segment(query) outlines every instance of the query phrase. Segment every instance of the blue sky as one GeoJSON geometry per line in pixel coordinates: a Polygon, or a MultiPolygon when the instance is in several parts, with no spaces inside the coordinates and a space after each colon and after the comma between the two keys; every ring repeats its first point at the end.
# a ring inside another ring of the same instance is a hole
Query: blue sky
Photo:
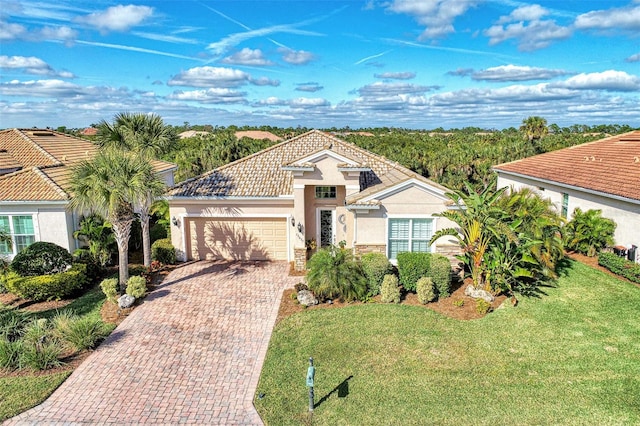
{"type": "Polygon", "coordinates": [[[384,126],[433,129],[473,126],[488,128],[518,127],[524,118],[537,114],[558,125],[617,123],[640,127],[640,0],[577,0],[529,2],[508,0],[266,1],[171,1],[167,0],[124,2],[96,0],[19,1],[3,0],[0,15],[0,127],[83,127],[122,112],[155,112],[171,124],[258,125],[354,128],[384,126]]]}

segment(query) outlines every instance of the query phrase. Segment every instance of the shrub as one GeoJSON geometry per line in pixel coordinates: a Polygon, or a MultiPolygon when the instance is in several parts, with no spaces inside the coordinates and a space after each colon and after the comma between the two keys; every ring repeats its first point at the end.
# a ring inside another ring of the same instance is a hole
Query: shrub
{"type": "Polygon", "coordinates": [[[105,273],[105,268],[101,265],[87,249],[76,249],[73,254],[73,259],[74,263],[81,263],[86,265],[86,273],[88,278],[92,281],[101,277],[105,273]]]}
{"type": "Polygon", "coordinates": [[[40,301],[59,300],[68,297],[85,286],[87,282],[86,271],[86,265],[82,264],[74,264],[71,269],[65,272],[61,272],[49,275],[31,276],[21,276],[15,273],[9,273],[6,280],[7,286],[10,292],[23,298],[35,301],[40,301]]]}
{"type": "Polygon", "coordinates": [[[73,315],[68,311],[64,311],[53,318],[54,334],[63,340],[75,351],[81,351],[94,348],[102,340],[108,335],[109,331],[103,322],[99,319],[88,316],[80,317],[73,315]]]}
{"type": "Polygon", "coordinates": [[[23,344],[21,340],[12,341],[4,337],[0,336],[0,368],[2,369],[13,370],[21,368],[21,354],[23,351],[23,344]]]}
{"type": "Polygon", "coordinates": [[[598,259],[598,263],[609,270],[635,283],[640,283],[640,264],[625,259],[612,253],[600,253],[598,259]]]}
{"type": "Polygon", "coordinates": [[[176,253],[175,248],[172,244],[170,239],[160,239],[154,242],[151,247],[151,252],[152,260],[157,260],[164,264],[169,264],[171,265],[176,264],[176,253]]]}
{"type": "Polygon", "coordinates": [[[361,256],[361,263],[363,271],[368,281],[368,296],[372,297],[380,293],[380,287],[385,275],[393,273],[393,267],[386,256],[381,253],[367,253],[361,256]]]}
{"type": "Polygon", "coordinates": [[[127,282],[126,294],[133,297],[137,299],[142,298],[146,293],[146,278],[139,276],[131,276],[127,282]]]}
{"type": "Polygon", "coordinates": [[[100,286],[107,299],[108,300],[114,303],[117,301],[118,291],[118,279],[114,278],[109,278],[103,280],[100,284],[100,286]]]}
{"type": "Polygon", "coordinates": [[[25,333],[22,339],[22,351],[20,355],[20,366],[27,367],[36,370],[43,370],[61,365],[59,358],[62,353],[62,348],[59,341],[53,337],[51,329],[46,319],[33,320],[25,329],[25,333]]]}
{"type": "Polygon", "coordinates": [[[427,277],[423,277],[418,280],[416,284],[417,292],[417,296],[420,303],[425,304],[430,302],[434,300],[436,296],[435,291],[434,284],[431,278],[427,277]]]}
{"type": "Polygon", "coordinates": [[[402,252],[397,255],[398,267],[400,282],[403,286],[405,290],[415,292],[417,282],[421,277],[430,276],[431,253],[409,252],[402,252]]]}
{"type": "Polygon", "coordinates": [[[73,260],[71,254],[64,248],[52,243],[40,241],[32,244],[16,255],[11,264],[11,269],[23,276],[37,276],[63,272],[72,264],[73,260]]]}
{"type": "Polygon", "coordinates": [[[310,289],[318,298],[338,298],[349,301],[362,299],[366,293],[367,285],[366,278],[359,263],[354,260],[350,251],[334,246],[318,250],[307,263],[308,272],[307,277],[307,283],[310,289]]]}
{"type": "Polygon", "coordinates": [[[20,311],[3,306],[0,306],[0,338],[4,338],[11,342],[18,340],[22,335],[27,322],[27,316],[20,311]]]}
{"type": "Polygon", "coordinates": [[[399,286],[398,279],[395,275],[387,274],[383,279],[381,286],[381,301],[384,303],[400,303],[400,290],[399,286]]]}
{"type": "Polygon", "coordinates": [[[168,235],[168,230],[163,224],[157,223],[156,224],[150,227],[149,234],[150,240],[152,243],[161,239],[167,239],[168,235]]]}
{"type": "Polygon", "coordinates": [[[453,306],[459,307],[463,307],[465,303],[464,299],[457,299],[452,302],[453,306]]]}
{"type": "Polygon", "coordinates": [[[444,298],[450,296],[451,274],[451,264],[448,258],[439,254],[433,254],[431,257],[430,270],[431,268],[430,275],[436,288],[437,292],[439,298],[444,298]]]}
{"type": "Polygon", "coordinates": [[[476,311],[480,314],[485,314],[489,311],[491,307],[490,303],[483,299],[477,299],[476,302],[476,311]]]}
{"type": "Polygon", "coordinates": [[[572,220],[566,224],[564,231],[567,249],[568,248],[591,257],[595,256],[602,248],[613,244],[613,237],[616,227],[616,223],[612,220],[601,216],[601,210],[588,210],[584,212],[579,208],[575,208],[572,220]]]}

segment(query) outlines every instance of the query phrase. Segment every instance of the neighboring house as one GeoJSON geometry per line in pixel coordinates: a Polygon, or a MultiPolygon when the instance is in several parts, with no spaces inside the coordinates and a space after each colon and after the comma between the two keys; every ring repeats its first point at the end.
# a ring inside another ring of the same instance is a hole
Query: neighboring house
{"type": "Polygon", "coordinates": [[[435,231],[456,225],[443,218],[434,215],[453,207],[445,193],[449,190],[393,162],[325,133],[314,130],[179,184],[167,193],[172,221],[171,231],[172,241],[181,259],[265,259],[294,261],[297,271],[305,268],[306,243],[313,238],[319,247],[342,242],[358,254],[369,252],[383,252],[394,262],[398,253],[404,251],[438,252],[450,255],[460,250],[450,238],[443,237],[430,246],[429,241],[435,231]]]}
{"type": "Polygon", "coordinates": [[[96,136],[98,132],[98,129],[93,127],[89,127],[84,129],[80,132],[81,135],[86,136],[96,136]]]}
{"type": "Polygon", "coordinates": [[[205,137],[205,136],[210,134],[210,132],[204,131],[187,130],[187,131],[182,132],[177,135],[180,139],[189,138],[198,136],[205,137]]]}
{"type": "Polygon", "coordinates": [[[260,131],[255,130],[251,131],[239,131],[235,132],[235,137],[239,140],[245,137],[252,139],[259,140],[265,140],[263,139],[269,140],[273,142],[277,142],[282,141],[282,138],[270,132],[266,131],[260,131]]]}
{"type": "MultiPolygon", "coordinates": [[[[0,227],[9,232],[12,236],[13,246],[10,250],[8,245],[0,243],[0,254],[11,258],[19,251],[35,241],[45,241],[57,244],[73,252],[78,246],[78,242],[73,237],[73,232],[78,228],[79,218],[77,214],[67,209],[70,197],[69,189],[72,166],[83,160],[92,158],[98,152],[98,147],[89,141],[50,130],[28,129],[9,129],[0,131],[0,227]]],[[[168,186],[174,185],[173,172],[177,167],[173,164],[162,161],[153,161],[154,168],[168,186]]]]}
{"type": "Polygon", "coordinates": [[[591,209],[601,209],[604,217],[612,219],[616,222],[615,242],[628,248],[632,245],[640,246],[640,131],[634,131],[599,140],[495,166],[494,170],[498,173],[498,187],[513,186],[516,190],[522,187],[537,189],[543,196],[551,199],[563,217],[570,219],[574,209],[578,207],[584,211],[591,209]]]}

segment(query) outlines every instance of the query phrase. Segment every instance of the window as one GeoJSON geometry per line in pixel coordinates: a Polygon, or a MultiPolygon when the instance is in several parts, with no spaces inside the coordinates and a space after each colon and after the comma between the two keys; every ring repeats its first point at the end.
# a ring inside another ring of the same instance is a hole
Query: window
{"type": "Polygon", "coordinates": [[[565,193],[563,193],[562,196],[562,216],[563,218],[567,218],[568,210],[569,199],[569,195],[565,193]]]}
{"type": "Polygon", "coordinates": [[[433,219],[389,219],[388,226],[388,258],[392,260],[396,259],[399,252],[430,252],[430,246],[429,242],[433,234],[433,219]]]}
{"type": "Polygon", "coordinates": [[[316,186],[315,189],[315,197],[318,199],[335,199],[336,197],[336,187],[334,186],[316,186]]]}
{"type": "Polygon", "coordinates": [[[35,242],[35,233],[33,223],[33,219],[31,215],[22,215],[10,216],[4,215],[0,217],[0,229],[11,236],[13,248],[7,242],[0,242],[0,254],[16,254],[28,246],[35,242]]]}

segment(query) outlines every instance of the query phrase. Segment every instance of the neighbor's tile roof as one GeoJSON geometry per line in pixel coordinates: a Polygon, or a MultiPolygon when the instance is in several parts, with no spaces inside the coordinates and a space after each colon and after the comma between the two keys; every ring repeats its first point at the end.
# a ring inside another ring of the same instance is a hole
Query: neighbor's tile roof
{"type": "Polygon", "coordinates": [[[640,200],[640,131],[633,131],[599,140],[495,166],[495,170],[554,182],[603,193],[635,200],[640,200]]]}
{"type": "MultiPolygon", "coordinates": [[[[83,160],[92,158],[98,151],[98,147],[92,142],[65,134],[49,130],[33,129],[7,129],[0,132],[0,169],[11,163],[15,168],[20,167],[18,171],[0,176],[0,201],[64,201],[70,199],[69,188],[69,183],[72,167],[83,160]]],[[[151,163],[157,172],[168,171],[176,166],[172,163],[156,160],[151,163]]]]}
{"type": "Polygon", "coordinates": [[[273,142],[277,142],[282,141],[282,138],[268,131],[263,131],[254,130],[250,131],[239,131],[235,132],[235,137],[239,140],[245,137],[252,139],[261,140],[265,139],[269,140],[273,142]]]}
{"type": "Polygon", "coordinates": [[[293,173],[282,169],[283,165],[300,166],[296,162],[315,153],[328,149],[360,165],[365,165],[372,170],[368,172],[361,172],[360,186],[362,192],[349,197],[347,203],[354,203],[364,197],[406,180],[414,178],[446,191],[447,189],[391,161],[323,132],[314,130],[281,143],[177,185],[166,194],[170,197],[275,197],[286,195],[293,195],[293,173]]]}

